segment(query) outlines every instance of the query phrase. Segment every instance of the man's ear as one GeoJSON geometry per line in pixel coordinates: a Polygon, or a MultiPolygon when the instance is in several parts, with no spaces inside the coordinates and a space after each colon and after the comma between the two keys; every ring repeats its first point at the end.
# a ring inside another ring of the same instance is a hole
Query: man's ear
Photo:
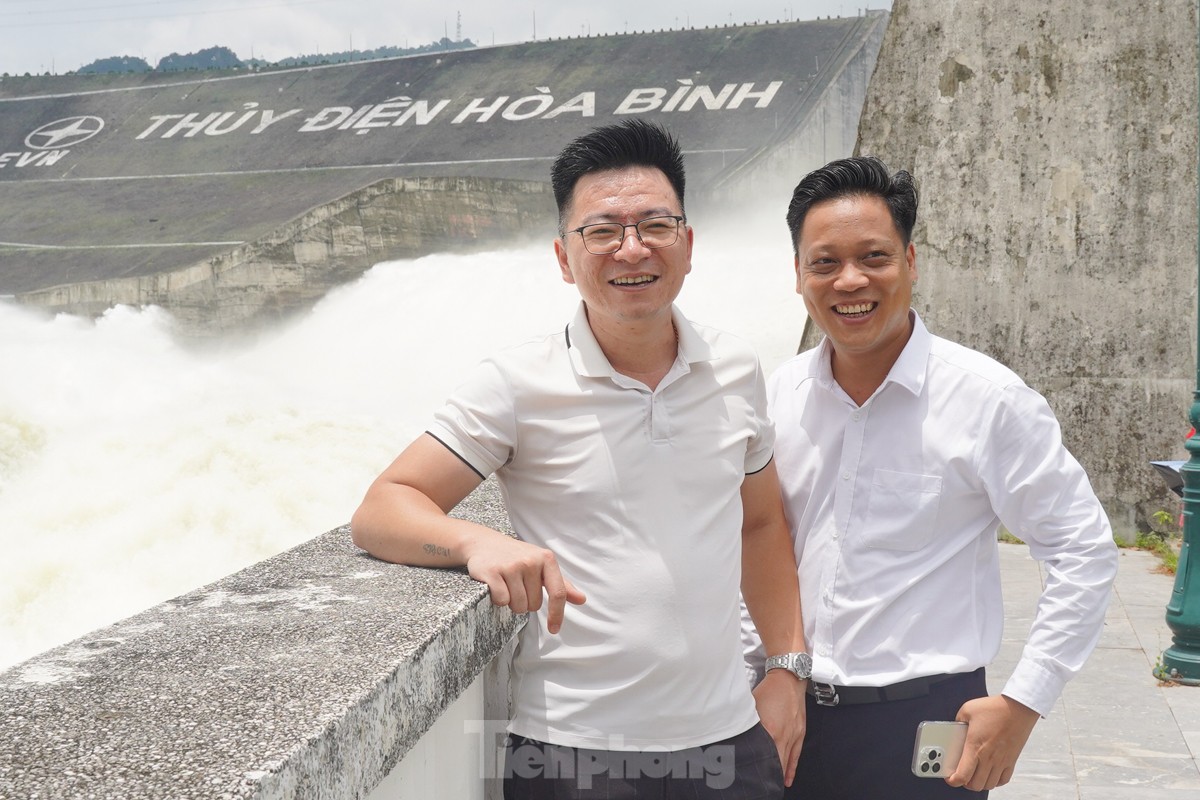
{"type": "Polygon", "coordinates": [[[687,266],[685,274],[690,274],[692,267],[692,255],[694,240],[694,229],[689,225],[685,225],[686,246],[687,260],[687,266]]]}
{"type": "Polygon", "coordinates": [[[573,284],[575,283],[568,260],[568,256],[566,248],[562,238],[557,236],[554,241],[554,246],[555,254],[559,264],[562,278],[566,283],[573,284]]]}

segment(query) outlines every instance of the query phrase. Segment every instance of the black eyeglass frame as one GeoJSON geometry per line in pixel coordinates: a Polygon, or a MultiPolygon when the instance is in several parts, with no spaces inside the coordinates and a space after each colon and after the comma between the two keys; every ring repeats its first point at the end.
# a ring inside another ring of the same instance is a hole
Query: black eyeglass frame
{"type": "Polygon", "coordinates": [[[686,224],[686,217],[682,215],[655,215],[630,224],[624,224],[613,222],[607,222],[593,223],[563,232],[564,239],[569,233],[576,233],[580,235],[585,248],[590,253],[594,255],[608,255],[618,252],[624,244],[627,237],[626,230],[632,227],[640,244],[649,249],[659,249],[671,246],[678,242],[680,226],[686,224]],[[599,226],[618,226],[622,227],[621,234],[614,249],[598,253],[591,250],[583,233],[586,229],[599,226]],[[675,238],[669,244],[653,245],[646,243],[642,236],[641,225],[648,222],[663,219],[672,219],[676,222],[675,231],[675,238]]]}

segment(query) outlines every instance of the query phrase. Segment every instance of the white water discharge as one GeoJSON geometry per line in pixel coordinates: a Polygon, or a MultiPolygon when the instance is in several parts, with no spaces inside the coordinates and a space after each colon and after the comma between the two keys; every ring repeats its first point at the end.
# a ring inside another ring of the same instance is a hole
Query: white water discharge
{"type": "MultiPolygon", "coordinates": [[[[470,365],[502,346],[561,328],[574,313],[578,294],[561,280],[548,241],[524,248],[476,255],[441,255],[377,265],[359,280],[330,294],[302,319],[252,344],[203,355],[179,346],[172,337],[170,316],[158,309],[115,308],[96,322],[67,316],[49,317],[0,302],[0,668],[226,575],[347,522],[368,484],[423,427],[430,415],[470,365]]],[[[795,294],[791,251],[781,222],[762,233],[697,234],[691,275],[678,302],[688,318],[735,332],[754,343],[768,372],[796,350],[804,322],[803,303],[795,294]]]]}

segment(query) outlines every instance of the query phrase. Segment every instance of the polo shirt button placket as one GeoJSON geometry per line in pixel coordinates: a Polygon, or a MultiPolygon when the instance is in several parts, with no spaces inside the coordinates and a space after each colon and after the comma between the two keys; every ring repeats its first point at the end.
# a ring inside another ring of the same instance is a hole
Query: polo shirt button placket
{"type": "Polygon", "coordinates": [[[665,410],[661,402],[661,395],[656,392],[650,394],[650,407],[649,411],[651,423],[651,429],[652,441],[657,442],[661,442],[665,441],[669,438],[667,430],[665,415],[665,410]]]}

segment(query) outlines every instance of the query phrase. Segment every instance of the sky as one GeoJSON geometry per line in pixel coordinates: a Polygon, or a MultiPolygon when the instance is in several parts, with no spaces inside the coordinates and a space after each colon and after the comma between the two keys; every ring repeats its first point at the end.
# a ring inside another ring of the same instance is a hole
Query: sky
{"type": "Polygon", "coordinates": [[[0,74],[62,74],[108,56],[139,56],[152,65],[171,53],[185,54],[213,46],[227,46],[243,59],[254,57],[274,61],[291,56],[390,46],[414,47],[447,38],[456,40],[461,19],[461,37],[482,46],[570,36],[859,15],[863,9],[890,9],[892,0],[742,0],[736,5],[728,0],[666,0],[655,4],[576,2],[569,0],[457,0],[447,3],[414,3],[401,0],[0,0],[0,74]]]}

